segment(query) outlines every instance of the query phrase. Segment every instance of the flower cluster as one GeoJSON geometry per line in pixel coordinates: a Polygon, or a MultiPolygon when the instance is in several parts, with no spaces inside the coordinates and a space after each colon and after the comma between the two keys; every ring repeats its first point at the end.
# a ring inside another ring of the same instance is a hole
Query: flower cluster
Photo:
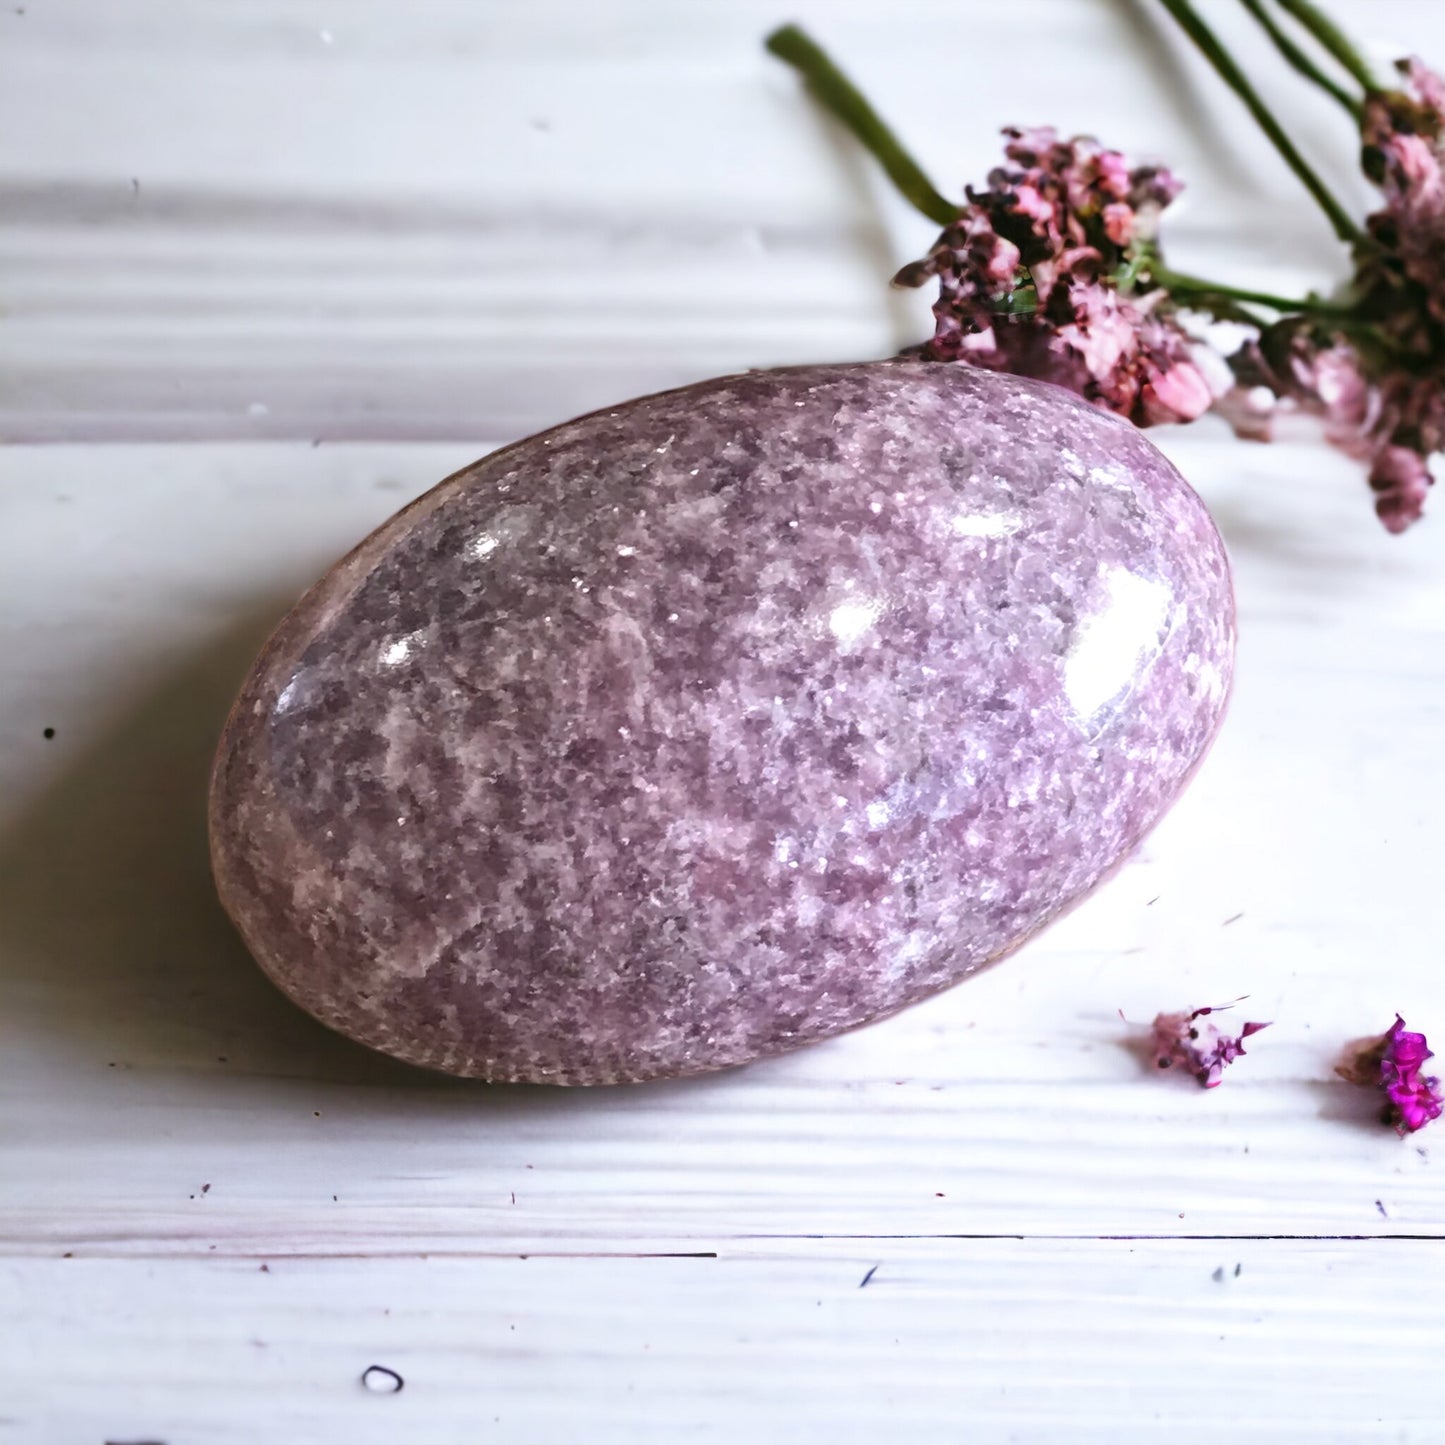
{"type": "Polygon", "coordinates": [[[1445,257],[1440,249],[1445,230],[1445,81],[1415,57],[1398,62],[1403,87],[1370,93],[1362,104],[1362,168],[1384,193],[1385,207],[1368,217],[1367,228],[1380,249],[1380,262],[1375,280],[1386,291],[1404,291],[1425,309],[1418,320],[1431,331],[1445,321],[1445,257]]]}
{"type": "Polygon", "coordinates": [[[1141,426],[1192,420],[1213,407],[1246,439],[1269,440],[1276,414],[1293,411],[1319,417],[1329,441],[1367,466],[1377,513],[1387,529],[1399,533],[1420,518],[1432,478],[1428,459],[1445,448],[1445,82],[1418,60],[1401,61],[1402,87],[1368,92],[1360,107],[1363,167],[1385,196],[1354,250],[1355,274],[1348,303],[1276,303],[1279,319],[1267,322],[1232,299],[1249,294],[1177,278],[1161,263],[1156,237],[1159,215],[1182,188],[1169,170],[1129,166],[1121,155],[1081,136],[1064,142],[1050,128],[1005,131],[1007,164],[992,171],[985,190],[968,189],[968,201],[925,258],[901,270],[896,282],[913,287],[936,277],[935,333],[924,354],[1055,382],[1141,426]],[[1257,321],[1252,337],[1224,366],[1180,324],[1181,311],[1257,321]],[[1233,386],[1211,384],[1232,370],[1233,386]]]}
{"type": "Polygon", "coordinates": [[[1365,239],[1357,246],[1351,304],[1283,318],[1231,359],[1238,383],[1217,408],[1244,438],[1268,440],[1273,413],[1296,409],[1322,418],[1328,441],[1367,465],[1380,519],[1391,532],[1401,532],[1420,517],[1432,479],[1428,458],[1445,448],[1445,82],[1416,59],[1399,63],[1406,88],[1369,93],[1361,108],[1362,168],[1384,193],[1385,205],[1367,218],[1365,239]]]}
{"type": "Polygon", "coordinates": [[[1365,100],[1362,113],[1362,163],[1367,175],[1381,187],[1386,205],[1366,219],[1370,241],[1359,251],[1357,308],[1364,318],[1378,318],[1375,337],[1367,334],[1356,350],[1367,385],[1348,422],[1354,454],[1369,462],[1378,515],[1391,531],[1402,531],[1420,516],[1431,477],[1428,458],[1445,447],[1445,177],[1445,82],[1416,58],[1399,62],[1404,88],[1372,93],[1365,100]]]}
{"type": "Polygon", "coordinates": [[[1224,1005],[1156,1015],[1151,1030],[1155,1062],[1160,1069],[1179,1067],[1194,1076],[1203,1088],[1211,1088],[1220,1084],[1224,1068],[1244,1054],[1243,1040],[1269,1026],[1267,1022],[1246,1022],[1235,1036],[1227,1033],[1211,1020],[1201,1021],[1232,1006],[1224,1005]]]}
{"type": "Polygon", "coordinates": [[[1174,318],[1166,292],[1141,279],[1137,262],[1153,240],[1160,214],[1182,188],[1169,171],[1154,167],[1130,168],[1122,155],[1083,137],[1062,141],[1051,128],[1005,130],[1007,163],[990,173],[987,190],[968,189],[968,201],[923,260],[903,268],[895,283],[915,287],[934,277],[939,281],[934,336],[923,351],[936,360],[957,361],[1055,382],[1142,426],[1193,419],[1209,408],[1215,396],[1195,360],[1195,345],[1174,318]]]}
{"type": "Polygon", "coordinates": [[[897,284],[939,283],[933,338],[912,353],[1051,381],[1141,426],[1191,420],[1214,409],[1249,439],[1268,440],[1278,412],[1299,411],[1322,419],[1328,440],[1366,465],[1380,521],[1395,533],[1419,519],[1432,481],[1430,459],[1445,451],[1445,80],[1416,58],[1399,62],[1399,79],[1382,86],[1362,55],[1315,5],[1293,0],[1251,0],[1247,7],[1290,66],[1341,105],[1359,131],[1362,169],[1381,190],[1383,205],[1359,225],[1316,174],[1192,0],[1166,0],[1165,9],[1250,112],[1349,250],[1353,279],[1341,299],[1286,298],[1180,274],[1165,264],[1157,236],[1160,215],[1181,190],[1179,181],[1163,167],[1135,167],[1086,136],[1064,141],[1052,128],[1006,130],[1005,161],[958,206],[939,193],[845,76],[797,27],[784,27],[768,39],[769,49],[805,74],[816,96],[875,153],[905,197],[944,230],[926,257],[898,272],[897,284]],[[1245,324],[1251,339],[1228,359],[1195,340],[1190,328],[1211,318],[1245,324]],[[1287,32],[1292,25],[1309,38],[1302,47],[1287,32]]]}
{"type": "Polygon", "coordinates": [[[1402,1018],[1397,1014],[1394,1024],[1383,1035],[1352,1046],[1336,1072],[1351,1083],[1379,1088],[1385,1095],[1383,1118],[1402,1135],[1418,1130],[1445,1112],[1445,1101],[1438,1078],[1421,1074],[1423,1066],[1433,1055],[1423,1034],[1407,1031],[1402,1018]]]}

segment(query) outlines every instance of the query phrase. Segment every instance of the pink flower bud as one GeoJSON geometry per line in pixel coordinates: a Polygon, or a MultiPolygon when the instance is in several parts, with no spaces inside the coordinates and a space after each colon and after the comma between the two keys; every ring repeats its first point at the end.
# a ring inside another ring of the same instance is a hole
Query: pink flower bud
{"type": "Polygon", "coordinates": [[[1143,389],[1143,404],[1149,424],[1192,421],[1209,409],[1215,398],[1203,374],[1190,360],[1176,363],[1146,383],[1143,389]]]}
{"type": "Polygon", "coordinates": [[[1114,202],[1105,206],[1102,213],[1105,232],[1111,242],[1120,247],[1127,247],[1134,238],[1136,227],[1136,213],[1132,207],[1121,202],[1114,202]]]}

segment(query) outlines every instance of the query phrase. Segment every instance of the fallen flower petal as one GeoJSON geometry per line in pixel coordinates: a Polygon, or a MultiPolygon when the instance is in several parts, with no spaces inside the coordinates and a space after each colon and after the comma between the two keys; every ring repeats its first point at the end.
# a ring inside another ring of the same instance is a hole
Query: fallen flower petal
{"type": "Polygon", "coordinates": [[[1269,1026],[1268,1022],[1245,1022],[1237,1035],[1230,1035],[1212,1021],[1200,1021],[1233,1005],[1223,1005],[1157,1015],[1152,1024],[1152,1038],[1157,1066],[1162,1069],[1178,1067],[1193,1075],[1204,1088],[1216,1087],[1221,1081],[1224,1068],[1244,1054],[1243,1040],[1269,1026]]]}
{"type": "Polygon", "coordinates": [[[1335,1072],[1350,1083],[1380,1088],[1387,1095],[1381,1118],[1403,1135],[1416,1131],[1445,1112],[1445,1100],[1437,1077],[1421,1075],[1422,1067],[1433,1055],[1423,1034],[1406,1030],[1402,1017],[1397,1014],[1394,1024],[1384,1034],[1351,1044],[1335,1072]]]}

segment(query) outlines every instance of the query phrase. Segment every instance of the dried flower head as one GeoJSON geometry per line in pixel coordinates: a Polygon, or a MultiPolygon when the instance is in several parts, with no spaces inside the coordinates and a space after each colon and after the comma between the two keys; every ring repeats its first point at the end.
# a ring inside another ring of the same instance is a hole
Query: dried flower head
{"type": "Polygon", "coordinates": [[[1204,1088],[1216,1087],[1221,1081],[1224,1068],[1244,1054],[1243,1040],[1269,1026],[1268,1022],[1245,1022],[1237,1034],[1230,1035],[1208,1017],[1233,1007],[1233,1005],[1199,1007],[1191,1011],[1157,1014],[1151,1027],[1152,1043],[1156,1063],[1160,1070],[1177,1067],[1193,1075],[1204,1088]]]}
{"type": "Polygon", "coordinates": [[[1435,321],[1445,320],[1445,258],[1439,246],[1445,231],[1445,82],[1418,58],[1407,58],[1396,65],[1404,84],[1397,88],[1372,92],[1364,101],[1361,119],[1362,169],[1384,194],[1385,206],[1367,218],[1367,230],[1388,259],[1379,282],[1397,287],[1412,285],[1419,288],[1416,298],[1424,303],[1435,321]]]}
{"type": "Polygon", "coordinates": [[[1438,1078],[1421,1074],[1422,1067],[1433,1055],[1423,1034],[1407,1031],[1402,1018],[1398,1014],[1393,1025],[1382,1035],[1357,1042],[1349,1047],[1336,1072],[1350,1083],[1379,1088],[1387,1096],[1381,1117],[1402,1135],[1416,1131],[1445,1112],[1445,1101],[1438,1078]]]}
{"type": "Polygon", "coordinates": [[[927,256],[898,272],[897,284],[939,283],[934,336],[917,353],[1054,382],[1141,426],[1193,419],[1214,408],[1245,438],[1268,441],[1276,414],[1294,410],[1320,417],[1330,441],[1367,466],[1377,513],[1387,530],[1402,532],[1421,516],[1431,481],[1430,458],[1445,451],[1445,80],[1416,58],[1399,62],[1399,82],[1381,87],[1369,65],[1335,25],[1311,4],[1285,4],[1295,24],[1350,77],[1348,86],[1331,77],[1253,0],[1246,6],[1293,68],[1337,100],[1360,130],[1362,168],[1382,193],[1382,206],[1360,224],[1331,193],[1191,0],[1164,0],[1164,8],[1246,106],[1349,250],[1354,276],[1344,296],[1291,298],[1183,274],[1165,265],[1157,237],[1160,216],[1182,187],[1160,167],[1131,167],[1121,155],[1082,135],[1066,141],[1050,128],[1006,130],[1005,162],[959,206],[939,193],[856,89],[797,27],[784,27],[768,39],[769,49],[805,74],[816,96],[872,150],[907,200],[944,229],[927,256]],[[1251,338],[1226,362],[1187,329],[1205,316],[1246,326],[1251,338]]]}
{"type": "Polygon", "coordinates": [[[1217,408],[1243,437],[1267,440],[1273,413],[1295,409],[1322,418],[1328,441],[1367,465],[1377,515],[1388,530],[1400,533],[1420,518],[1432,479],[1428,458],[1445,448],[1445,82],[1416,58],[1398,63],[1404,86],[1368,93],[1361,108],[1362,166],[1384,195],[1384,206],[1366,218],[1366,238],[1355,248],[1356,267],[1348,306],[1322,306],[1277,322],[1230,360],[1238,383],[1217,408]]]}
{"type": "Polygon", "coordinates": [[[1208,409],[1215,395],[1195,358],[1196,344],[1173,318],[1166,291],[1141,278],[1139,262],[1153,242],[1160,214],[1182,187],[1170,172],[1156,167],[1129,167],[1123,156],[1084,136],[1065,141],[1046,128],[1006,130],[1005,164],[990,173],[986,190],[968,189],[968,201],[925,258],[904,268],[895,279],[899,285],[920,286],[932,276],[939,281],[934,337],[922,351],[934,359],[966,363],[1054,382],[1142,426],[1192,419],[1208,409]]]}

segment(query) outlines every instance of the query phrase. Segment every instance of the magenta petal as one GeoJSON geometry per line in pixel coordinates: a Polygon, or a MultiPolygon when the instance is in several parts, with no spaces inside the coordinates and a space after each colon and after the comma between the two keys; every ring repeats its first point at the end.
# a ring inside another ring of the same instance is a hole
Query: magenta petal
{"type": "Polygon", "coordinates": [[[1385,1121],[1393,1125],[1402,1135],[1419,1129],[1445,1112],[1445,1096],[1436,1077],[1422,1075],[1421,1068],[1433,1055],[1424,1034],[1407,1030],[1399,1014],[1385,1034],[1352,1046],[1337,1071],[1350,1082],[1379,1088],[1386,1095],[1385,1121]]]}

